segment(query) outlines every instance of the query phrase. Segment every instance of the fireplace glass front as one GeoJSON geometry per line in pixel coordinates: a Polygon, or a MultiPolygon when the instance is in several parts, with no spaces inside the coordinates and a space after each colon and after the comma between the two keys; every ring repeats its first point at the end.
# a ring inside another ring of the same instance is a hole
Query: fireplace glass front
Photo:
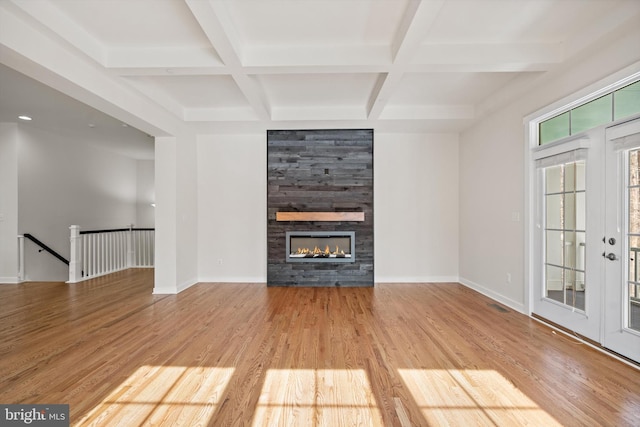
{"type": "Polygon", "coordinates": [[[355,262],[355,232],[351,231],[343,232],[339,231],[335,232],[309,232],[286,232],[286,258],[287,262],[355,262]]]}

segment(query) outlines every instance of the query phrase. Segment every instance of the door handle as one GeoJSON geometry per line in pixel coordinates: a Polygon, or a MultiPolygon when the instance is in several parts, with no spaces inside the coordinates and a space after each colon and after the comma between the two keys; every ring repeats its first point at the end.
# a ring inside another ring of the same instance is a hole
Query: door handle
{"type": "Polygon", "coordinates": [[[618,260],[618,257],[613,253],[608,253],[610,254],[603,253],[603,257],[604,257],[612,261],[617,260],[618,260]]]}

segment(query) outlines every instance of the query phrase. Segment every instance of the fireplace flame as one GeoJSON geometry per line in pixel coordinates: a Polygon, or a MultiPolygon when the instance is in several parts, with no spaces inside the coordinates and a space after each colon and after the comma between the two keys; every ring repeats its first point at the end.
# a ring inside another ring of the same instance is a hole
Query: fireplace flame
{"type": "Polygon", "coordinates": [[[345,252],[336,245],[335,251],[333,252],[331,251],[329,246],[327,245],[323,251],[316,245],[313,250],[306,248],[299,248],[296,250],[296,254],[301,255],[313,254],[314,255],[345,255],[345,252]]]}

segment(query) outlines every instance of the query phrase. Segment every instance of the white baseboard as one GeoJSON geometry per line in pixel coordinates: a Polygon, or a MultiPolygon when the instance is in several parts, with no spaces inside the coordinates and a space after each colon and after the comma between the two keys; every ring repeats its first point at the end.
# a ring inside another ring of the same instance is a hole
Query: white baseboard
{"type": "Polygon", "coordinates": [[[439,276],[417,277],[397,277],[375,276],[375,283],[458,283],[460,279],[456,276],[439,276]]]}
{"type": "Polygon", "coordinates": [[[239,277],[236,276],[232,277],[202,277],[198,279],[198,283],[232,283],[263,284],[267,283],[266,277],[256,277],[258,276],[250,277],[239,277]]]}
{"type": "Polygon", "coordinates": [[[170,288],[162,288],[154,287],[153,294],[163,294],[168,295],[177,294],[185,290],[198,283],[199,282],[195,279],[190,279],[179,284],[174,288],[168,287],[170,288]]]}
{"type": "Polygon", "coordinates": [[[21,282],[18,277],[0,277],[0,284],[16,284],[21,283],[21,282]]]}
{"type": "Polygon", "coordinates": [[[177,286],[178,293],[179,293],[185,290],[198,283],[198,282],[197,278],[192,278],[188,280],[183,282],[177,286]]]}
{"type": "Polygon", "coordinates": [[[459,282],[465,286],[478,292],[486,296],[523,314],[527,314],[525,308],[523,304],[515,301],[480,285],[464,278],[460,278],[459,282]]]}

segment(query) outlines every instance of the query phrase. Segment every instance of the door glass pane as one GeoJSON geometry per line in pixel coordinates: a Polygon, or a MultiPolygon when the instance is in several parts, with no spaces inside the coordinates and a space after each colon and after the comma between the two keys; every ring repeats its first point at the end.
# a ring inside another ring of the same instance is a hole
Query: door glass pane
{"type": "Polygon", "coordinates": [[[559,194],[555,195],[546,196],[546,229],[562,229],[562,209],[563,195],[559,194]]]}
{"type": "Polygon", "coordinates": [[[564,229],[571,230],[575,230],[576,222],[576,198],[574,193],[566,193],[564,196],[564,229]]]}
{"type": "Polygon", "coordinates": [[[575,188],[576,163],[566,164],[564,170],[564,191],[567,192],[574,191],[575,188]]]}
{"type": "Polygon", "coordinates": [[[628,234],[628,243],[629,251],[628,260],[629,266],[627,270],[628,277],[626,279],[628,285],[625,299],[628,304],[626,308],[628,312],[628,327],[640,331],[640,261],[638,258],[640,255],[640,186],[638,182],[638,159],[640,155],[640,149],[629,151],[628,156],[629,173],[628,178],[628,222],[627,226],[628,234]]]}
{"type": "Polygon", "coordinates": [[[564,303],[564,280],[563,273],[565,270],[559,267],[552,266],[546,265],[546,282],[545,295],[546,297],[562,303],[564,303]]]}
{"type": "Polygon", "coordinates": [[[640,150],[633,150],[629,155],[629,184],[632,186],[640,185],[640,150]]]}
{"type": "Polygon", "coordinates": [[[640,81],[617,90],[614,94],[614,121],[640,112],[640,81]]]}
{"type": "Polygon", "coordinates": [[[563,247],[564,249],[563,232],[561,231],[549,231],[549,229],[546,233],[546,263],[558,266],[563,266],[563,258],[564,254],[563,247]]]}
{"type": "Polygon", "coordinates": [[[585,192],[580,192],[575,194],[576,206],[576,230],[583,231],[586,229],[586,197],[585,192]]]}
{"type": "Polygon", "coordinates": [[[640,187],[629,187],[629,233],[636,234],[640,233],[640,187]]]}
{"type": "Polygon", "coordinates": [[[559,193],[563,191],[563,182],[562,178],[563,170],[563,166],[553,166],[545,169],[545,177],[546,189],[545,194],[555,193],[559,193]]]}
{"type": "Polygon", "coordinates": [[[576,108],[571,111],[571,133],[572,135],[601,125],[612,121],[613,110],[612,99],[612,95],[609,94],[576,108]]]}
{"type": "Polygon", "coordinates": [[[575,235],[576,242],[575,265],[576,270],[583,271],[584,273],[586,266],[586,232],[576,232],[575,235]]]}
{"type": "Polygon", "coordinates": [[[586,219],[584,162],[574,162],[558,166],[550,167],[545,170],[545,188],[547,192],[545,199],[545,297],[580,310],[585,310],[585,267],[586,219]]]}
{"type": "Polygon", "coordinates": [[[576,172],[576,191],[584,191],[586,190],[585,179],[585,164],[584,162],[580,162],[575,164],[576,172]]]}
{"type": "Polygon", "coordinates": [[[571,269],[576,269],[576,259],[577,253],[576,244],[575,240],[576,234],[575,232],[566,232],[564,235],[564,267],[567,267],[571,269]]]}

